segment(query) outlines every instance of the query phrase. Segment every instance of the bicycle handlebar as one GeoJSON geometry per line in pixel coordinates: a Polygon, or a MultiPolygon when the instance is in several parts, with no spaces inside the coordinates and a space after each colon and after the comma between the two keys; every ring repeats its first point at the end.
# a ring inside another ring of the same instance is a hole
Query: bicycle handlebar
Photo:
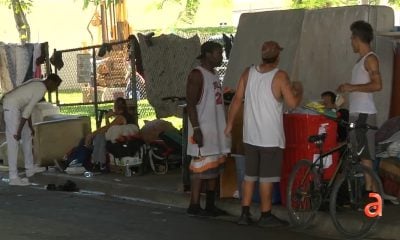
{"type": "Polygon", "coordinates": [[[302,107],[324,116],[327,118],[337,122],[340,125],[344,126],[350,130],[355,129],[361,129],[374,130],[378,130],[378,128],[377,126],[373,126],[366,123],[364,124],[358,124],[346,121],[342,119],[338,118],[338,116],[334,117],[330,116],[326,114],[322,113],[319,112],[314,109],[307,107],[302,107]]]}
{"type": "Polygon", "coordinates": [[[373,126],[369,124],[365,123],[363,124],[359,124],[345,121],[341,119],[337,119],[335,120],[339,123],[337,124],[343,125],[350,129],[361,129],[374,130],[378,130],[378,128],[377,126],[373,126]]]}
{"type": "Polygon", "coordinates": [[[164,97],[163,96],[162,101],[173,101],[171,102],[180,101],[186,101],[186,97],[170,96],[166,97],[164,97]]]}

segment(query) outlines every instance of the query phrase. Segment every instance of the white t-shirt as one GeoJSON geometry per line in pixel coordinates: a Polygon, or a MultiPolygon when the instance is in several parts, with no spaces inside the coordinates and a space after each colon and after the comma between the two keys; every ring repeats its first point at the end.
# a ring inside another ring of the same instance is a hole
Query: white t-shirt
{"type": "Polygon", "coordinates": [[[42,79],[31,79],[6,94],[3,99],[3,108],[8,110],[15,109],[21,111],[21,117],[27,119],[29,118],[32,112],[34,107],[44,96],[47,90],[47,89],[42,79]]]}

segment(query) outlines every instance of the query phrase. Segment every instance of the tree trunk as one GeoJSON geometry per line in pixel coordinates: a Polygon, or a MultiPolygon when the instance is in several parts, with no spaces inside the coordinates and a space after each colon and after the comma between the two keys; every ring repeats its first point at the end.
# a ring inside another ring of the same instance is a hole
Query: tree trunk
{"type": "Polygon", "coordinates": [[[21,43],[22,44],[30,42],[31,36],[30,31],[30,27],[27,20],[24,12],[21,6],[21,4],[19,0],[13,0],[11,1],[15,20],[21,43]]]}

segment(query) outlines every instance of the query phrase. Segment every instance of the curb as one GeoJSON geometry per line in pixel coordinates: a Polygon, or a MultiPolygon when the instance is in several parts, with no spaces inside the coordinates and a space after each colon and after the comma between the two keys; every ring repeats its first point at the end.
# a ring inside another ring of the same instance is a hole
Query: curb
{"type": "MultiPolygon", "coordinates": [[[[130,200],[137,200],[150,203],[154,203],[186,209],[191,195],[178,191],[178,187],[174,190],[166,190],[159,187],[151,187],[144,185],[142,181],[135,182],[133,177],[125,180],[124,176],[112,179],[112,178],[105,179],[101,177],[96,177],[88,178],[81,176],[45,172],[32,178],[32,182],[42,185],[53,184],[60,185],[64,183],[68,180],[74,181],[81,190],[84,190],[103,193],[107,196],[130,200]]],[[[333,224],[328,212],[318,212],[312,226],[306,229],[292,229],[295,231],[308,233],[308,234],[321,236],[338,239],[346,239],[338,233],[333,224]]],[[[368,238],[373,239],[399,239],[400,232],[395,224],[380,221],[375,229],[369,234],[368,238]]],[[[235,222],[240,213],[241,209],[239,200],[235,199],[222,199],[217,202],[218,206],[233,215],[229,217],[222,217],[219,219],[235,222]]],[[[273,205],[273,213],[280,218],[288,220],[287,210],[282,205],[273,205]]],[[[258,204],[253,204],[251,208],[255,218],[259,217],[258,204]]]]}

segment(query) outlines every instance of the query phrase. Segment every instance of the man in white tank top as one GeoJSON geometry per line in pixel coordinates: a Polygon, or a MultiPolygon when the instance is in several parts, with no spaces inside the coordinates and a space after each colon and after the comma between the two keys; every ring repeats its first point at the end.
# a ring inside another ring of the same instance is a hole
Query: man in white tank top
{"type": "Polygon", "coordinates": [[[300,82],[294,82],[290,83],[289,78],[286,72],[277,68],[279,61],[279,56],[282,49],[279,44],[273,41],[267,41],[262,46],[262,63],[256,66],[252,66],[246,69],[240,79],[233,99],[229,110],[227,126],[225,130],[225,135],[230,135],[235,117],[244,99],[244,116],[243,139],[245,146],[246,161],[244,182],[242,185],[243,189],[242,204],[242,213],[237,224],[244,225],[248,225],[252,223],[251,215],[249,211],[249,207],[251,203],[255,182],[259,181],[259,189],[261,200],[260,208],[261,216],[258,221],[258,225],[267,227],[278,226],[286,223],[271,214],[273,182],[280,182],[281,166],[285,141],[283,127],[283,102],[290,108],[295,108],[300,104],[302,97],[303,90],[300,82]]]}
{"type": "MultiPolygon", "coordinates": [[[[360,20],[353,23],[350,27],[352,33],[351,38],[351,43],[354,53],[359,54],[360,58],[353,68],[351,82],[342,84],[338,88],[338,92],[349,93],[349,104],[350,122],[355,122],[358,124],[365,124],[376,125],[376,115],[377,111],[375,105],[373,97],[373,93],[382,90],[382,82],[379,67],[379,61],[376,55],[372,50],[370,44],[373,38],[373,29],[369,23],[360,20]]],[[[374,147],[375,141],[375,130],[357,129],[349,133],[352,140],[355,144],[362,160],[362,164],[371,168],[373,167],[372,159],[375,159],[375,151],[374,147]]],[[[372,186],[372,182],[369,176],[365,176],[366,180],[366,191],[376,191],[375,186],[372,186]]]]}
{"type": "Polygon", "coordinates": [[[201,55],[197,58],[201,60],[201,65],[192,70],[188,77],[187,84],[187,111],[189,120],[188,123],[188,138],[187,154],[193,157],[190,164],[191,176],[191,199],[187,214],[195,216],[214,216],[221,215],[226,213],[215,206],[215,192],[218,178],[225,160],[225,154],[230,153],[230,147],[229,142],[224,133],[226,123],[224,107],[223,94],[219,78],[214,68],[221,65],[222,61],[222,46],[218,43],[209,41],[204,43],[201,47],[201,55]],[[205,211],[200,206],[200,195],[202,184],[205,181],[207,185],[206,202],[205,211]]]}

